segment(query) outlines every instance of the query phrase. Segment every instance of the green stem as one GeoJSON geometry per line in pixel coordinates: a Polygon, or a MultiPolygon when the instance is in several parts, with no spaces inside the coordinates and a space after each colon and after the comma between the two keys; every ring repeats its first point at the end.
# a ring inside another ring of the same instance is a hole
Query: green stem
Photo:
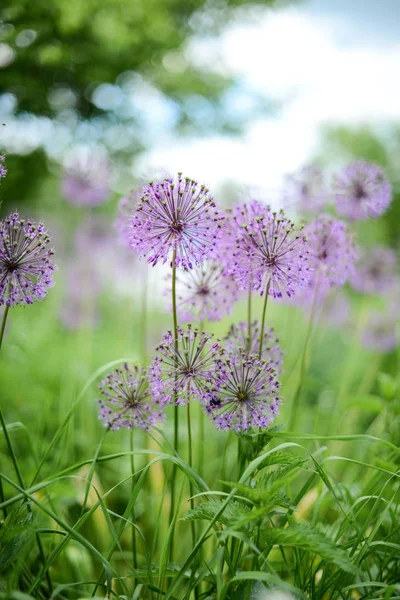
{"type": "MultiPolygon", "coordinates": [[[[188,442],[188,463],[190,468],[192,468],[193,457],[192,450],[192,437],[191,428],[190,405],[190,400],[187,404],[187,420],[188,442]]],[[[190,506],[192,510],[194,507],[194,500],[192,497],[194,493],[192,481],[190,480],[189,484],[190,490],[190,506]]],[[[196,541],[195,528],[195,524],[193,520],[191,520],[192,542],[194,546],[196,541]]]]}
{"type": "Polygon", "coordinates": [[[1,327],[0,332],[0,347],[1,349],[4,334],[5,330],[6,323],[9,310],[10,307],[6,305],[4,309],[1,327]]]}
{"type": "Polygon", "coordinates": [[[307,328],[306,337],[301,361],[299,381],[296,391],[293,398],[288,425],[288,430],[292,431],[296,423],[299,406],[299,400],[302,390],[307,367],[307,360],[309,344],[315,313],[318,289],[318,284],[315,290],[307,328]]]}
{"type": "Polygon", "coordinates": [[[142,360],[145,361],[147,354],[147,298],[148,284],[147,271],[146,269],[143,279],[142,287],[141,310],[141,348],[142,360]]]}
{"type": "Polygon", "coordinates": [[[265,296],[263,308],[261,326],[260,334],[259,355],[260,360],[262,355],[263,342],[264,334],[265,322],[265,318],[268,301],[269,292],[270,284],[270,278],[267,284],[265,292],[265,296]]]}
{"type": "MultiPolygon", "coordinates": [[[[132,495],[134,494],[136,485],[135,473],[134,454],[134,432],[132,428],[130,438],[130,447],[131,455],[130,453],[131,473],[132,476],[131,481],[131,491],[132,495]]],[[[132,552],[133,566],[136,571],[137,567],[138,569],[137,556],[136,533],[134,525],[132,527],[132,552]]],[[[133,504],[131,514],[132,523],[135,524],[135,509],[133,504]]],[[[133,585],[135,588],[135,577],[133,580],[133,585]]]]}

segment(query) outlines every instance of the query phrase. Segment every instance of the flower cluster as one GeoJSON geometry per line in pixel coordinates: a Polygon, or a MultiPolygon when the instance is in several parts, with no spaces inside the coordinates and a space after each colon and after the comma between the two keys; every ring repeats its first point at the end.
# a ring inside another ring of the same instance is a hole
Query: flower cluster
{"type": "Polygon", "coordinates": [[[46,296],[48,288],[53,285],[53,274],[55,267],[53,260],[53,250],[49,247],[50,239],[42,222],[37,224],[30,220],[21,219],[18,213],[13,213],[7,218],[0,222],[0,305],[12,306],[19,304],[31,304],[36,300],[41,300],[46,296]]]}
{"type": "Polygon", "coordinates": [[[164,415],[152,401],[147,373],[147,369],[134,366],[130,367],[126,362],[122,368],[118,368],[106,376],[99,386],[102,397],[98,402],[99,406],[99,417],[103,422],[105,427],[115,431],[122,427],[130,429],[138,427],[146,430],[164,419],[164,415]]]}
{"type": "MultiPolygon", "coordinates": [[[[205,320],[216,321],[230,313],[233,305],[239,297],[239,290],[233,278],[227,274],[224,266],[212,260],[206,262],[201,266],[188,271],[178,271],[176,278],[176,291],[178,314],[181,321],[189,321],[194,318],[201,322],[205,320]]],[[[168,294],[171,298],[171,287],[168,287],[168,294]]],[[[171,275],[167,277],[171,282],[171,275]]]]}
{"type": "Polygon", "coordinates": [[[212,342],[212,335],[205,333],[200,333],[198,329],[188,325],[186,329],[178,328],[178,337],[176,343],[170,330],[164,335],[162,343],[156,349],[156,353],[150,366],[150,381],[154,399],[159,405],[164,406],[168,403],[183,405],[187,404],[191,399],[195,398],[206,404],[215,388],[216,366],[216,359],[224,354],[219,342],[212,342]]]}
{"type": "MultiPolygon", "coordinates": [[[[256,320],[250,323],[250,331],[247,323],[241,322],[231,326],[229,332],[224,341],[224,346],[228,353],[234,353],[238,351],[247,355],[247,356],[259,354],[260,338],[261,333],[259,324],[256,320]]],[[[283,360],[283,353],[279,344],[279,340],[276,336],[272,328],[265,328],[263,335],[263,341],[261,358],[266,362],[273,367],[277,374],[281,371],[283,360]]]]}
{"type": "Polygon", "coordinates": [[[295,228],[294,224],[284,216],[283,211],[273,212],[269,207],[265,207],[264,211],[256,217],[249,213],[248,222],[240,222],[235,214],[233,217],[237,224],[238,231],[236,239],[236,247],[233,253],[233,262],[230,271],[243,288],[257,290],[263,294],[268,287],[270,296],[279,297],[286,293],[289,297],[308,284],[311,271],[308,261],[307,241],[305,236],[295,228]]]}
{"type": "Polygon", "coordinates": [[[175,266],[185,269],[191,269],[195,266],[199,266],[207,257],[212,257],[215,253],[223,217],[219,214],[214,201],[207,188],[193,180],[178,174],[176,178],[168,177],[161,182],[151,183],[143,188],[141,197],[131,220],[130,242],[132,247],[153,266],[160,262],[165,264],[171,256],[175,256],[175,266]]]}
{"type": "Polygon", "coordinates": [[[384,173],[383,169],[373,164],[363,161],[359,161],[350,164],[338,174],[336,176],[334,182],[334,192],[336,200],[337,213],[354,221],[378,217],[385,212],[391,202],[392,196],[391,186],[384,173]]]}
{"type": "Polygon", "coordinates": [[[96,206],[103,203],[108,199],[110,192],[110,181],[111,175],[109,162],[104,158],[96,155],[87,155],[83,154],[76,158],[66,167],[61,185],[61,191],[64,197],[72,204],[78,206],[96,206]]]}

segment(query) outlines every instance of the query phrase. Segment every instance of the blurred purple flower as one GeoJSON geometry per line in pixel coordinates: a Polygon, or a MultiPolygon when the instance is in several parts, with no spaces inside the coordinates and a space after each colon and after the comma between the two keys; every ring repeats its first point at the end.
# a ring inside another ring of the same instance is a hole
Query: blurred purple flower
{"type": "MultiPolygon", "coordinates": [[[[177,307],[180,321],[187,321],[195,319],[201,322],[207,319],[211,321],[218,321],[231,312],[234,303],[238,300],[239,292],[236,282],[231,276],[226,274],[224,267],[213,260],[206,262],[201,266],[189,271],[181,271],[177,273],[176,284],[177,307]]],[[[168,296],[171,297],[171,277],[169,273],[168,278],[169,283],[168,296]]]]}
{"type": "Polygon", "coordinates": [[[131,429],[137,427],[147,430],[152,426],[164,419],[163,413],[159,410],[159,406],[155,406],[151,399],[149,383],[146,369],[135,366],[130,367],[125,363],[122,368],[118,368],[106,376],[99,386],[100,391],[103,397],[99,401],[99,417],[103,422],[104,426],[114,431],[123,428],[131,429]]]}
{"type": "MultiPolygon", "coordinates": [[[[232,325],[227,336],[224,341],[224,346],[228,353],[234,353],[239,350],[248,356],[253,355],[258,356],[259,352],[260,336],[260,327],[258,321],[252,321],[250,328],[250,336],[249,338],[248,324],[244,322],[232,325]]],[[[262,354],[261,358],[271,366],[273,367],[276,373],[280,373],[283,362],[283,353],[279,344],[279,340],[276,336],[272,328],[266,328],[264,332],[262,354]]]]}
{"type": "Polygon", "coordinates": [[[316,285],[324,286],[343,285],[349,277],[354,271],[354,263],[356,259],[356,252],[352,237],[346,224],[342,221],[334,218],[329,215],[320,215],[304,229],[307,236],[309,251],[309,263],[313,270],[313,275],[311,283],[307,289],[312,292],[316,285]]]}
{"type": "Polygon", "coordinates": [[[371,316],[362,334],[362,341],[364,346],[369,349],[383,353],[394,351],[397,347],[398,341],[397,329],[398,323],[397,311],[394,315],[388,312],[383,313],[376,313],[371,316]]]}
{"type": "Polygon", "coordinates": [[[310,268],[308,264],[308,253],[306,237],[296,229],[293,223],[286,218],[282,210],[278,213],[272,211],[269,207],[265,207],[263,213],[253,216],[249,210],[247,223],[246,216],[233,214],[233,218],[237,225],[236,247],[232,257],[232,265],[230,271],[242,288],[247,289],[251,286],[253,290],[259,290],[263,294],[269,282],[269,294],[275,297],[280,297],[284,294],[291,296],[299,289],[306,286],[310,277],[310,268]]]}
{"type": "Polygon", "coordinates": [[[0,180],[5,177],[7,173],[7,169],[4,165],[5,155],[0,155],[0,180]]]}
{"type": "Polygon", "coordinates": [[[320,316],[322,320],[335,327],[343,327],[351,324],[351,305],[349,300],[341,288],[329,288],[329,289],[320,305],[320,316]]]}
{"type": "Polygon", "coordinates": [[[218,342],[211,343],[212,335],[200,331],[189,324],[185,330],[178,328],[178,343],[176,347],[172,334],[169,330],[163,337],[163,341],[156,349],[156,353],[150,366],[150,383],[155,401],[162,406],[166,404],[175,402],[179,405],[185,405],[194,397],[206,404],[215,386],[216,359],[223,353],[218,342]]]}
{"type": "Polygon", "coordinates": [[[317,213],[328,203],[329,196],[324,179],[324,175],[322,169],[316,165],[308,165],[303,168],[297,173],[287,176],[283,196],[286,205],[290,206],[294,205],[302,214],[317,213]]]}
{"type": "Polygon", "coordinates": [[[356,268],[351,278],[351,284],[354,289],[362,293],[381,294],[387,292],[397,282],[397,262],[396,253],[388,248],[376,247],[369,249],[363,249],[359,259],[356,264],[356,268]]]}
{"type": "Polygon", "coordinates": [[[274,368],[265,361],[253,355],[249,356],[244,352],[239,350],[217,360],[216,379],[216,390],[212,395],[206,406],[206,410],[213,420],[217,428],[224,429],[231,429],[238,432],[247,430],[251,427],[267,427],[272,423],[279,411],[280,400],[279,391],[279,385],[274,368]]]}
{"type": "Polygon", "coordinates": [[[17,212],[0,222],[0,305],[6,304],[8,306],[30,304],[45,297],[49,287],[53,286],[53,274],[55,267],[53,260],[54,249],[49,248],[50,239],[42,222],[36,223],[31,220],[20,219],[17,212]]]}
{"type": "Polygon", "coordinates": [[[154,266],[159,262],[165,263],[171,257],[172,251],[176,251],[176,265],[186,270],[198,266],[206,259],[215,255],[217,241],[220,235],[222,217],[217,210],[215,203],[207,188],[190,179],[178,174],[176,178],[168,177],[161,182],[151,183],[143,188],[141,197],[131,220],[130,242],[132,247],[143,257],[147,257],[147,262],[154,266]]]}
{"type": "Polygon", "coordinates": [[[336,199],[337,212],[341,215],[353,220],[362,220],[370,218],[377,218],[387,210],[392,198],[391,186],[382,168],[370,163],[363,161],[359,161],[350,164],[334,177],[333,187],[336,199]]]}
{"type": "Polygon", "coordinates": [[[120,241],[125,247],[131,248],[130,234],[131,230],[130,218],[134,208],[132,200],[128,197],[124,197],[119,200],[118,206],[118,210],[115,224],[116,226],[120,241]]]}
{"type": "Polygon", "coordinates": [[[61,184],[61,194],[72,204],[78,206],[95,206],[104,203],[108,198],[110,194],[110,184],[111,174],[109,162],[104,158],[95,154],[83,154],[72,160],[70,164],[66,166],[61,184]]]}

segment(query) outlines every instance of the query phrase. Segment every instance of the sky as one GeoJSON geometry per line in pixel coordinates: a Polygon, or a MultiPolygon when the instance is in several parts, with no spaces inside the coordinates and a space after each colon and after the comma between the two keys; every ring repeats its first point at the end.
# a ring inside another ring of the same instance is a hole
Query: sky
{"type": "Polygon", "coordinates": [[[279,111],[249,123],[241,139],[216,136],[182,142],[179,138],[166,137],[149,153],[142,157],[139,167],[145,173],[157,168],[172,172],[181,171],[216,188],[227,182],[253,186],[272,194],[279,188],[285,174],[295,171],[315,157],[320,149],[322,128],[326,125],[356,125],[362,123],[378,128],[388,121],[400,121],[400,86],[398,82],[398,68],[400,64],[400,0],[305,0],[300,3],[268,11],[254,22],[234,23],[216,40],[193,40],[186,50],[186,58],[199,64],[215,64],[216,70],[237,76],[246,90],[252,89],[279,104],[279,111]]]}

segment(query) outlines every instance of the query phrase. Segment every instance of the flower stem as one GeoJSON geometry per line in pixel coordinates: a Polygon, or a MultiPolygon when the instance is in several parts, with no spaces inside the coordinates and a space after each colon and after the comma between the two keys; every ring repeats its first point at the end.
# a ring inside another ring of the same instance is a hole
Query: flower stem
{"type": "Polygon", "coordinates": [[[1,349],[4,334],[5,330],[6,323],[9,310],[10,307],[6,305],[4,309],[3,315],[0,332],[0,347],[1,349]]]}
{"type": "MultiPolygon", "coordinates": [[[[132,474],[131,483],[131,490],[133,496],[136,484],[135,474],[134,453],[133,455],[134,447],[134,431],[135,430],[131,429],[130,436],[130,456],[131,476],[132,474]]],[[[135,570],[138,568],[137,557],[136,534],[135,528],[136,527],[132,526],[132,554],[133,566],[135,570]]],[[[131,514],[132,523],[135,524],[135,509],[133,504],[131,514]]],[[[135,588],[135,577],[133,583],[135,588]]]]}
{"type": "Polygon", "coordinates": [[[265,322],[265,318],[268,301],[269,292],[270,284],[270,280],[269,278],[266,288],[265,292],[265,296],[263,308],[261,326],[260,334],[259,355],[260,360],[262,355],[263,342],[264,334],[265,322]]]}
{"type": "MultiPolygon", "coordinates": [[[[175,350],[178,350],[178,328],[177,317],[176,294],[176,249],[175,247],[172,257],[172,308],[173,320],[174,338],[175,350]]],[[[171,487],[171,499],[169,520],[170,524],[173,521],[175,509],[175,483],[177,468],[176,464],[174,463],[172,468],[171,487]]],[[[176,403],[176,399],[175,397],[174,408],[174,448],[177,455],[178,455],[179,436],[179,408],[176,403]]],[[[173,560],[173,535],[171,541],[171,550],[170,559],[173,560]]]]}
{"type": "Polygon", "coordinates": [[[148,284],[147,269],[143,276],[142,287],[141,310],[141,349],[142,359],[145,363],[147,354],[147,298],[148,284]]]}

